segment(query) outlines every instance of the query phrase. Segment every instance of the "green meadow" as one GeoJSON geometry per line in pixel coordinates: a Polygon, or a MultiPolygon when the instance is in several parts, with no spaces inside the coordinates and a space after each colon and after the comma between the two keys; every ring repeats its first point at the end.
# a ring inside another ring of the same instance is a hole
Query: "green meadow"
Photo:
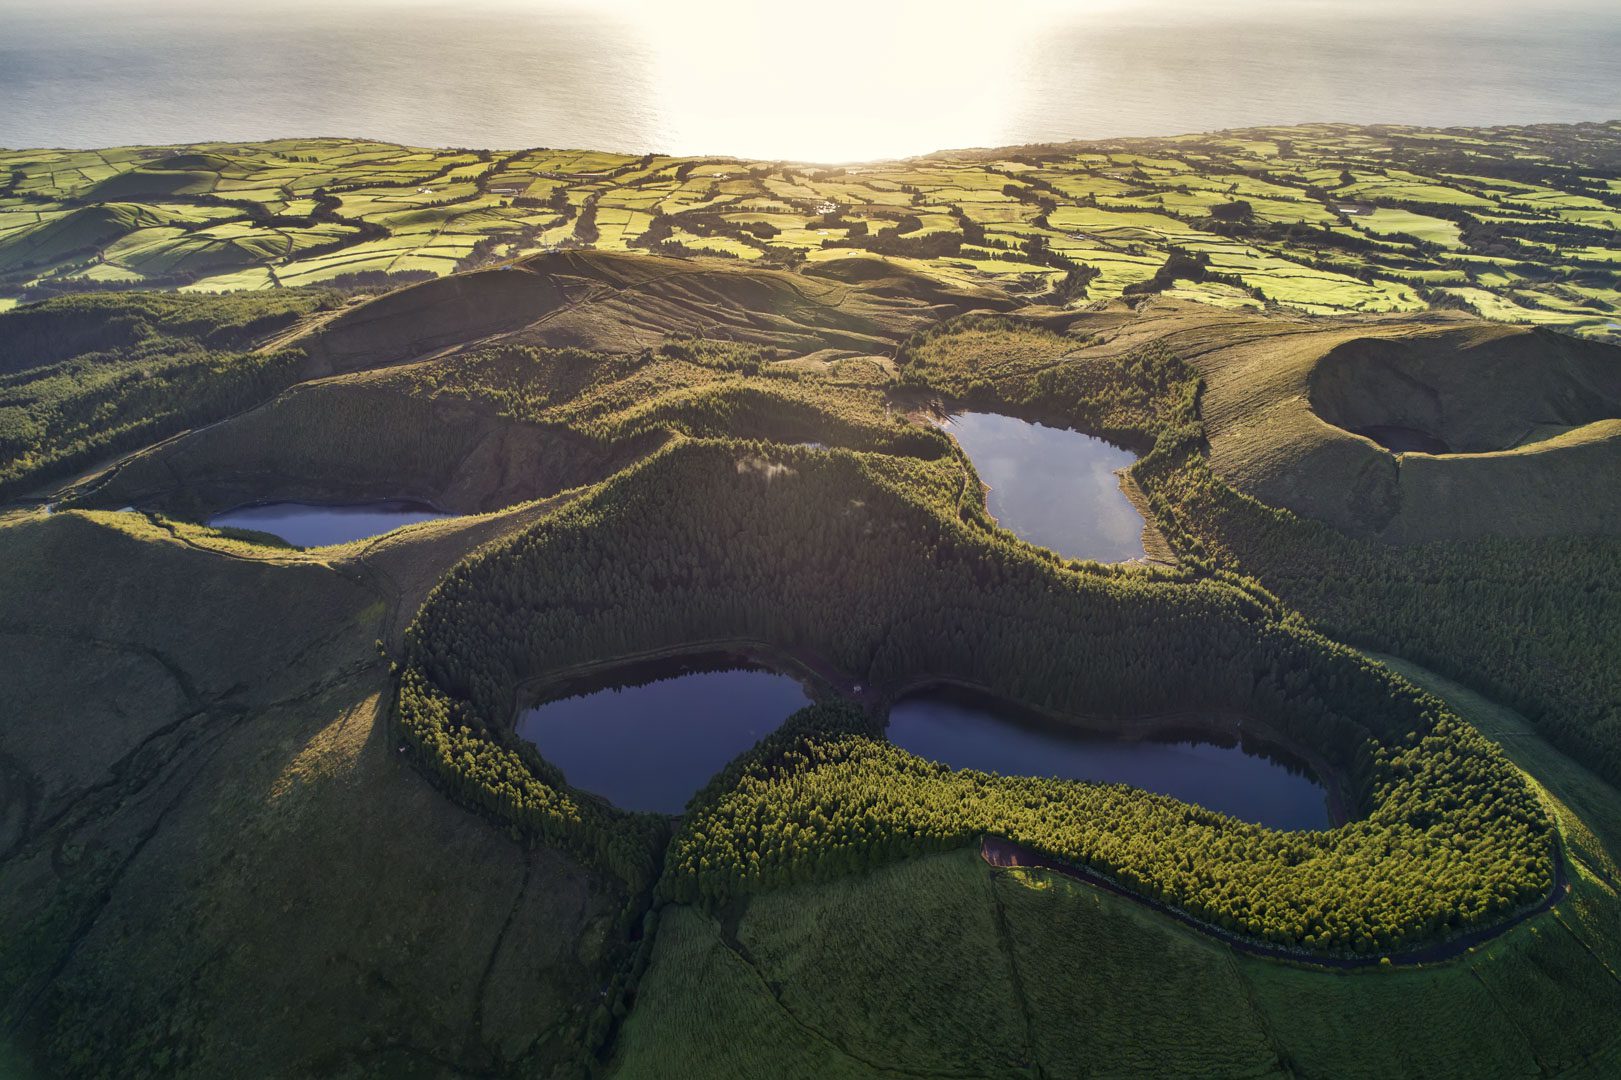
{"type": "Polygon", "coordinates": [[[555,150],[436,150],[336,139],[83,151],[0,151],[0,303],[87,289],[158,287],[213,292],[317,285],[374,286],[439,276],[558,248],[638,249],[783,266],[869,254],[954,284],[993,283],[1034,296],[1059,290],[1068,304],[1107,300],[1151,281],[1175,251],[1210,260],[1187,284],[1229,283],[1276,309],[1313,314],[1466,308],[1492,320],[1554,326],[1591,336],[1615,336],[1620,294],[1610,253],[1621,217],[1621,196],[1603,174],[1621,136],[1613,124],[1447,131],[1314,125],[1156,139],[936,154],[903,162],[826,166],[555,150]]]}

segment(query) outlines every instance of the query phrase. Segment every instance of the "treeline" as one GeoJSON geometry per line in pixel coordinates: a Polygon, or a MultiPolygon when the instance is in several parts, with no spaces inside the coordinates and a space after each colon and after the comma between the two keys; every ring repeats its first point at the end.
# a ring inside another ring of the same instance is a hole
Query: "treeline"
{"type": "MultiPolygon", "coordinates": [[[[821,243],[824,248],[853,248],[887,256],[923,259],[953,258],[960,255],[965,239],[960,232],[939,231],[918,235],[901,230],[904,222],[895,227],[883,229],[875,233],[851,231],[843,238],[830,238],[821,243]]],[[[840,220],[834,227],[842,227],[850,223],[840,220]]]]}
{"type": "Polygon", "coordinates": [[[1527,539],[1494,538],[1400,546],[1350,538],[1325,525],[1249,499],[1214,476],[1203,458],[1193,454],[1142,463],[1136,472],[1162,527],[1182,557],[1205,566],[1246,572],[1337,638],[1405,658],[1464,682],[1527,715],[1555,744],[1613,783],[1621,783],[1621,539],[1600,536],[1527,539]]]}
{"type": "Polygon", "coordinates": [[[1247,283],[1240,276],[1211,270],[1208,253],[1202,251],[1194,252],[1172,246],[1166,260],[1152,278],[1126,286],[1122,291],[1123,295],[1142,295],[1163,292],[1179,280],[1223,284],[1236,289],[1264,302],[1268,299],[1262,290],[1247,283]]]}
{"type": "Polygon", "coordinates": [[[964,405],[1007,408],[1066,425],[1079,427],[1122,444],[1146,450],[1162,430],[1172,423],[1192,376],[1190,370],[1166,350],[1148,347],[1114,357],[1077,357],[1069,355],[1082,347],[1083,342],[1014,318],[971,314],[950,320],[908,338],[898,350],[899,386],[933,391],[964,405]]]}
{"type": "Polygon", "coordinates": [[[596,222],[597,206],[597,197],[594,193],[584,200],[574,220],[574,239],[583,245],[594,245],[599,238],[600,232],[596,222]]]}
{"type": "Polygon", "coordinates": [[[192,425],[210,422],[263,401],[296,380],[305,356],[298,350],[255,351],[251,345],[307,313],[339,302],[334,293],[290,291],[199,297],[149,294],[78,296],[43,302],[0,315],[0,494],[8,494],[74,471],[98,456],[145,444],[192,425]]]}
{"type": "Polygon", "coordinates": [[[348,293],[355,292],[385,292],[393,289],[434,279],[440,275],[428,270],[367,270],[335,275],[322,281],[323,287],[348,293]]]}
{"type": "MultiPolygon", "coordinates": [[[[864,871],[901,858],[969,845],[985,834],[1000,835],[1088,867],[1151,899],[1169,904],[1212,926],[1262,942],[1322,954],[1365,954],[1394,951],[1504,918],[1547,893],[1546,826],[1528,793],[1499,798],[1477,786],[1481,768],[1494,769],[1496,751],[1458,721],[1437,716],[1421,743],[1396,752],[1380,751],[1376,772],[1395,778],[1371,817],[1330,832],[1276,832],[1119,784],[1092,784],[956,770],[911,755],[864,728],[864,715],[847,707],[821,705],[799,715],[706,787],[674,841],[661,889],[666,899],[717,907],[735,895],[864,871]],[[1454,854],[1435,835],[1442,827],[1493,837],[1454,854]],[[1486,800],[1454,808],[1445,801],[1466,793],[1486,800]]],[[[1389,692],[1398,698],[1413,693],[1390,682],[1389,692]]]]}
{"type": "Polygon", "coordinates": [[[1281,834],[1130,789],[1033,780],[1000,780],[923,763],[870,736],[817,737],[766,761],[722,796],[700,800],[665,883],[670,897],[716,901],[732,894],[958,844],[990,830],[1091,867],[1236,932],[1319,951],[1387,949],[1497,917],[1546,893],[1553,878],[1550,823],[1522,777],[1484,740],[1388,672],[1278,616],[1265,595],[1176,572],[1068,564],[982,527],[983,507],[963,504],[961,462],[805,450],[762,443],[689,441],[666,449],[521,535],[466,559],[439,584],[410,627],[398,702],[402,726],[426,767],[465,799],[602,865],[623,869],[631,851],[622,817],[588,810],[511,732],[515,691],[525,680],[584,662],[701,640],[754,639],[820,656],[863,683],[890,688],[930,674],[952,675],[1045,710],[1121,717],[1193,708],[1243,711],[1336,764],[1366,816],[1348,827],[1320,833],[1281,834]]]}

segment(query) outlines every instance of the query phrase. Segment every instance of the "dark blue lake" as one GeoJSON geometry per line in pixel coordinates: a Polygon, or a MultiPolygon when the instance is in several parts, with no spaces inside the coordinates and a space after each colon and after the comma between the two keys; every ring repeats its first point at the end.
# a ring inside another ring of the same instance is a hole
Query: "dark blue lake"
{"type": "Polygon", "coordinates": [[[406,525],[451,516],[423,504],[407,500],[390,500],[350,505],[321,505],[292,502],[269,503],[232,509],[208,520],[211,527],[249,529],[272,534],[296,546],[311,547],[339,544],[383,534],[406,525]]]}
{"type": "Polygon", "coordinates": [[[916,755],[958,768],[1086,781],[1129,784],[1273,828],[1295,830],[1331,827],[1325,789],[1301,768],[1242,746],[1199,741],[1125,741],[1068,729],[986,696],[941,689],[908,695],[893,705],[886,734],[891,742],[916,755]]]}
{"type": "Polygon", "coordinates": [[[1117,471],[1133,464],[1137,456],[1104,440],[1078,432],[991,413],[966,412],[950,418],[946,428],[966,452],[987,488],[987,508],[1002,526],[1022,538],[1068,558],[1118,562],[1144,557],[1143,518],[1122,492],[1117,471]]]}
{"type": "Polygon", "coordinates": [[[564,694],[520,713],[516,734],[534,744],[544,758],[560,767],[571,786],[602,796],[623,809],[681,814],[689,798],[737,755],[748,749],[811,700],[796,678],[731,658],[717,657],[640,665],[600,678],[560,688],[564,694]]]}

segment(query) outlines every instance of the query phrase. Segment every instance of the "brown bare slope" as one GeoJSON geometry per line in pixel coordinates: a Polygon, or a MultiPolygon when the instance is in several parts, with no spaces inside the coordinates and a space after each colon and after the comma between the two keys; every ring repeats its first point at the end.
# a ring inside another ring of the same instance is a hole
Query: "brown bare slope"
{"type": "Polygon", "coordinates": [[[935,320],[975,308],[1006,308],[1011,302],[1000,294],[955,292],[927,279],[894,271],[872,290],[827,277],[809,277],[776,270],[741,268],[721,262],[576,250],[537,255],[508,265],[420,283],[354,306],[298,342],[310,352],[314,376],[356,370],[418,358],[451,346],[502,335],[533,343],[626,352],[657,344],[671,334],[718,337],[806,352],[830,346],[872,352],[935,320]]]}
{"type": "MultiPolygon", "coordinates": [[[[302,346],[309,354],[308,379],[255,409],[135,452],[56,497],[74,505],[110,508],[133,505],[192,517],[262,499],[348,500],[416,496],[457,512],[487,511],[600,479],[658,443],[656,433],[610,442],[583,438],[578,430],[595,411],[583,406],[572,418],[521,422],[493,401],[459,391],[456,367],[474,364],[480,350],[523,345],[588,348],[604,357],[644,353],[678,336],[700,336],[756,344],[778,357],[817,353],[834,356],[887,354],[912,331],[963,311],[1008,306],[999,295],[956,292],[879,262],[855,281],[652,256],[564,250],[504,267],[424,282],[352,306],[277,344],[302,346]]],[[[660,402],[679,412],[681,401],[665,400],[681,385],[713,379],[713,373],[690,365],[678,374],[625,376],[617,390],[606,391],[611,363],[581,359],[569,369],[524,370],[523,393],[559,405],[595,386],[620,414],[660,402]]]]}
{"type": "Polygon", "coordinates": [[[1621,348],[1450,314],[1321,320],[1215,312],[1168,300],[1146,306],[1139,325],[1123,330],[1135,340],[1159,340],[1192,362],[1207,381],[1202,407],[1216,473],[1261,501],[1327,522],[1350,535],[1407,543],[1499,536],[1615,535],[1621,529],[1621,391],[1621,348]],[[1419,429],[1461,453],[1395,453],[1357,431],[1380,425],[1419,429]]]}

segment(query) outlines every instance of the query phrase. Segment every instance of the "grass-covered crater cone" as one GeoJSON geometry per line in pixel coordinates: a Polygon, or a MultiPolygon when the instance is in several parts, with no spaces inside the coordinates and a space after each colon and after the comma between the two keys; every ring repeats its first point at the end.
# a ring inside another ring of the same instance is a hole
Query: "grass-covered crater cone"
{"type": "MultiPolygon", "coordinates": [[[[1538,330],[1499,326],[1438,314],[1425,321],[1300,326],[1236,317],[1201,317],[1200,333],[1220,333],[1223,347],[1204,350],[1192,363],[1205,383],[1199,404],[1211,466],[1219,477],[1263,503],[1329,524],[1344,534],[1403,546],[1498,537],[1616,536],[1621,523],[1613,509],[1621,498],[1621,348],[1538,330]]],[[[1166,311],[1166,325],[1175,327],[1178,313],[1166,311]]]]}
{"type": "Polygon", "coordinates": [[[1543,331],[1476,342],[1442,338],[1420,341],[1367,338],[1352,340],[1331,350],[1318,361],[1310,380],[1311,406],[1323,420],[1399,451],[1467,454],[1504,451],[1558,437],[1599,421],[1621,419],[1621,368],[1616,349],[1543,331]]]}
{"type": "Polygon", "coordinates": [[[1047,711],[1125,717],[1195,708],[1244,712],[1345,772],[1359,816],[1338,830],[1282,833],[1130,787],[982,774],[926,762],[882,740],[863,713],[824,706],[769,736],[697,795],[665,865],[661,888],[670,899],[711,901],[971,843],[988,831],[1110,875],[1127,886],[1233,932],[1314,952],[1386,950],[1497,921],[1546,896],[1555,879],[1551,824],[1536,796],[1498,750],[1432,700],[1379,667],[1283,618],[1266,598],[1218,581],[1152,568],[1067,567],[972,521],[955,459],[929,461],[738,442],[681,440],[513,538],[469,557],[437,586],[410,629],[398,698],[399,727],[428,770],[465,799],[601,865],[650,875],[657,829],[578,793],[508,726],[519,684],[593,659],[724,639],[757,641],[826,662],[869,687],[902,687],[944,674],[1047,711]]]}

